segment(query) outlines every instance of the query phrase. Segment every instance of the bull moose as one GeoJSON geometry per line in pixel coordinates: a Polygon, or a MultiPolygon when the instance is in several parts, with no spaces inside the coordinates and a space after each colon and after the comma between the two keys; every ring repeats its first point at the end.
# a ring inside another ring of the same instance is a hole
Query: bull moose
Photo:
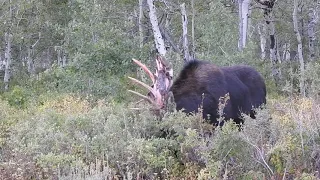
{"type": "Polygon", "coordinates": [[[137,92],[129,90],[131,92],[137,94],[152,104],[155,109],[163,109],[166,105],[169,92],[173,94],[174,101],[176,105],[176,110],[182,110],[187,113],[197,112],[201,106],[202,108],[203,117],[215,125],[223,125],[223,121],[221,124],[217,119],[220,117],[219,108],[221,97],[226,97],[228,94],[228,100],[225,104],[223,111],[223,115],[226,120],[233,119],[235,123],[239,124],[243,123],[243,118],[241,118],[241,113],[245,113],[255,119],[255,109],[266,103],[266,86],[263,78],[255,69],[249,66],[241,65],[226,67],[219,67],[209,62],[197,60],[192,60],[185,65],[174,82],[173,79],[173,74],[171,65],[162,57],[158,56],[156,60],[157,68],[155,75],[143,64],[139,60],[132,60],[141,67],[149,76],[153,82],[152,87],[136,79],[128,77],[133,81],[141,85],[149,90],[148,95],[143,95],[137,92]]]}

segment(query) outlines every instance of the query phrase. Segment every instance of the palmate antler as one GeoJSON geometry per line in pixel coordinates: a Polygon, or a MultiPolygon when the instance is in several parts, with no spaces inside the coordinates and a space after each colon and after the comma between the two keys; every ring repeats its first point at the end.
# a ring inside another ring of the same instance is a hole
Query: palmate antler
{"type": "Polygon", "coordinates": [[[165,97],[166,97],[170,88],[172,84],[172,78],[173,74],[172,70],[171,65],[167,63],[163,57],[159,56],[157,56],[156,60],[157,68],[155,74],[152,73],[144,64],[139,61],[135,59],[132,59],[135,63],[141,67],[148,75],[152,81],[153,84],[150,86],[142,82],[141,81],[131,77],[128,77],[130,80],[139,85],[145,88],[149,91],[148,95],[144,95],[140,93],[135,91],[129,90],[128,91],[142,98],[152,104],[152,106],[156,109],[160,109],[164,108],[165,97]]]}

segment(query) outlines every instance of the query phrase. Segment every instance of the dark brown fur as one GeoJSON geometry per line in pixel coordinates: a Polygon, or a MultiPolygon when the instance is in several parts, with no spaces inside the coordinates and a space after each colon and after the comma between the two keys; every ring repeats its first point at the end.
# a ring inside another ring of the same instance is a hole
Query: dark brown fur
{"type": "Polygon", "coordinates": [[[266,102],[266,87],[263,79],[257,71],[251,67],[247,66],[218,67],[208,62],[195,60],[188,63],[183,69],[174,83],[171,88],[178,110],[184,109],[185,113],[198,112],[198,108],[202,105],[203,111],[203,116],[208,119],[214,124],[217,124],[219,98],[225,96],[228,92],[230,99],[223,110],[225,119],[233,119],[238,124],[243,122],[241,118],[241,112],[245,113],[254,118],[254,113],[253,108],[257,108],[266,102]]]}

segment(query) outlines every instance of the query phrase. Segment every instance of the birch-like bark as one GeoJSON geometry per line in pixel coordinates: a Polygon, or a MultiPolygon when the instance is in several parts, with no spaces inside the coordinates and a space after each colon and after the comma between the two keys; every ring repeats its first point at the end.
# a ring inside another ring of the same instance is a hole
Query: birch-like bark
{"type": "Polygon", "coordinates": [[[242,44],[243,40],[243,28],[242,13],[242,6],[243,0],[238,0],[239,17],[239,35],[238,46],[238,50],[241,51],[243,50],[243,42],[242,44]]]}
{"type": "Polygon", "coordinates": [[[139,35],[139,47],[142,48],[143,46],[143,38],[144,40],[143,33],[143,28],[142,24],[143,14],[143,1],[145,0],[139,0],[139,15],[138,19],[139,35]]]}
{"type": "Polygon", "coordinates": [[[147,0],[147,1],[149,8],[149,13],[150,23],[151,21],[154,36],[155,44],[159,54],[164,57],[165,57],[166,53],[166,51],[163,38],[160,31],[158,22],[156,13],[156,9],[153,3],[153,0],[147,0]]]}
{"type": "Polygon", "coordinates": [[[249,8],[250,0],[243,0],[242,5],[242,12],[241,10],[242,16],[241,14],[242,18],[242,22],[243,26],[242,27],[243,29],[242,34],[243,32],[242,38],[243,36],[242,43],[244,49],[246,47],[248,28],[248,24],[249,8]]]}
{"type": "Polygon", "coordinates": [[[34,49],[37,44],[39,41],[41,37],[41,33],[39,31],[39,36],[36,42],[28,48],[27,64],[28,68],[27,66],[28,73],[31,73],[29,74],[34,75],[35,73],[35,68],[34,64],[33,55],[34,49]]]}
{"type": "Polygon", "coordinates": [[[57,61],[58,67],[62,67],[63,63],[61,54],[62,54],[61,50],[62,52],[62,47],[60,46],[55,46],[54,48],[57,53],[57,61]]]}
{"type": "Polygon", "coordinates": [[[1,72],[4,68],[5,63],[2,59],[1,53],[0,55],[0,70],[1,72]]]}
{"type": "Polygon", "coordinates": [[[63,49],[63,51],[62,55],[63,53],[62,58],[62,67],[66,67],[67,65],[67,54],[65,49],[63,49]]]}
{"type": "Polygon", "coordinates": [[[279,62],[277,58],[277,51],[275,31],[274,19],[272,9],[273,11],[273,7],[276,0],[254,0],[258,3],[262,5],[264,10],[263,14],[264,14],[265,23],[268,33],[269,31],[270,45],[270,58],[272,65],[272,74],[275,80],[276,85],[279,85],[281,77],[281,69],[277,67],[277,65],[279,62]]]}
{"type": "Polygon", "coordinates": [[[288,62],[289,60],[290,62],[290,43],[288,42],[289,43],[285,43],[283,47],[283,53],[282,58],[283,60],[288,62]]]}
{"type": "Polygon", "coordinates": [[[27,68],[28,74],[29,72],[32,76],[34,73],[34,62],[32,58],[33,53],[33,49],[31,45],[28,49],[27,62],[27,68]]]}
{"type": "Polygon", "coordinates": [[[281,78],[281,74],[280,70],[277,66],[278,62],[279,64],[277,57],[277,50],[275,34],[275,26],[273,21],[273,17],[270,11],[270,15],[269,13],[267,17],[266,15],[266,24],[268,28],[269,32],[270,42],[270,58],[272,65],[272,73],[274,78],[276,82],[278,85],[281,78]]]}
{"type": "Polygon", "coordinates": [[[242,50],[242,49],[246,47],[248,25],[248,21],[249,11],[250,0],[240,0],[238,1],[239,5],[239,35],[240,33],[239,40],[239,45],[238,47],[241,52],[242,50]]]}
{"type": "Polygon", "coordinates": [[[299,33],[298,20],[297,14],[298,8],[298,0],[294,0],[293,18],[294,32],[296,36],[298,45],[297,52],[298,50],[298,56],[300,64],[300,92],[302,96],[305,96],[305,87],[304,72],[305,74],[304,65],[304,61],[302,51],[302,42],[300,32],[299,33]]]}
{"type": "Polygon", "coordinates": [[[195,21],[194,23],[195,17],[195,11],[194,4],[194,0],[191,0],[192,10],[192,28],[191,26],[192,30],[192,59],[195,59],[195,21]]]}
{"type": "Polygon", "coordinates": [[[5,41],[6,45],[5,50],[5,62],[6,60],[5,71],[4,80],[5,90],[8,90],[9,86],[9,83],[11,75],[11,62],[12,58],[11,49],[11,45],[13,37],[13,35],[12,34],[7,32],[6,34],[5,32],[5,41]]]}
{"type": "MultiPolygon", "coordinates": [[[[7,90],[8,90],[9,86],[9,83],[11,75],[11,63],[12,59],[11,44],[13,39],[13,35],[11,34],[10,29],[7,30],[9,31],[5,33],[5,66],[4,83],[4,89],[7,90]]],[[[11,0],[9,0],[9,20],[10,22],[8,23],[12,23],[13,15],[11,4],[11,0]]]]}
{"type": "Polygon", "coordinates": [[[265,23],[263,23],[258,26],[258,31],[260,38],[260,43],[261,55],[261,59],[264,60],[265,60],[266,56],[266,34],[267,32],[265,23]]]}
{"type": "Polygon", "coordinates": [[[183,47],[184,59],[185,63],[189,61],[190,61],[189,49],[188,46],[187,27],[188,23],[186,11],[185,7],[185,3],[184,3],[180,5],[181,11],[182,20],[183,30],[183,47]]]}
{"type": "Polygon", "coordinates": [[[315,57],[315,46],[316,36],[315,29],[318,23],[319,15],[319,11],[318,13],[319,7],[318,9],[319,4],[318,2],[318,5],[316,7],[312,7],[309,9],[308,16],[309,16],[307,32],[308,34],[308,43],[309,55],[309,59],[310,61],[314,61],[315,57]]]}
{"type": "Polygon", "coordinates": [[[248,13],[247,17],[248,21],[247,19],[248,22],[247,25],[248,23],[247,28],[247,38],[251,39],[253,33],[252,28],[252,17],[251,19],[252,13],[252,9],[250,8],[251,4],[251,0],[250,0],[248,4],[248,13]]]}

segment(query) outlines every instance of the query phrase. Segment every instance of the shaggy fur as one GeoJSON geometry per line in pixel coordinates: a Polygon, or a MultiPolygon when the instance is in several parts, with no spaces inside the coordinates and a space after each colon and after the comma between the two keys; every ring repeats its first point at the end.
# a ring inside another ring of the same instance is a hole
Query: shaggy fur
{"type": "Polygon", "coordinates": [[[208,62],[195,60],[188,63],[183,69],[178,77],[172,85],[171,90],[174,96],[175,102],[178,110],[184,109],[184,112],[189,113],[194,112],[198,112],[198,108],[202,106],[203,110],[203,117],[210,120],[210,122],[217,125],[219,97],[224,97],[228,92],[230,99],[227,103],[224,109],[224,115],[225,119],[233,119],[238,124],[243,123],[241,117],[241,113],[245,113],[254,118],[254,113],[253,108],[257,108],[261,105],[266,103],[266,87],[263,79],[257,71],[251,67],[247,66],[240,66],[222,67],[220,68],[208,62]]]}

